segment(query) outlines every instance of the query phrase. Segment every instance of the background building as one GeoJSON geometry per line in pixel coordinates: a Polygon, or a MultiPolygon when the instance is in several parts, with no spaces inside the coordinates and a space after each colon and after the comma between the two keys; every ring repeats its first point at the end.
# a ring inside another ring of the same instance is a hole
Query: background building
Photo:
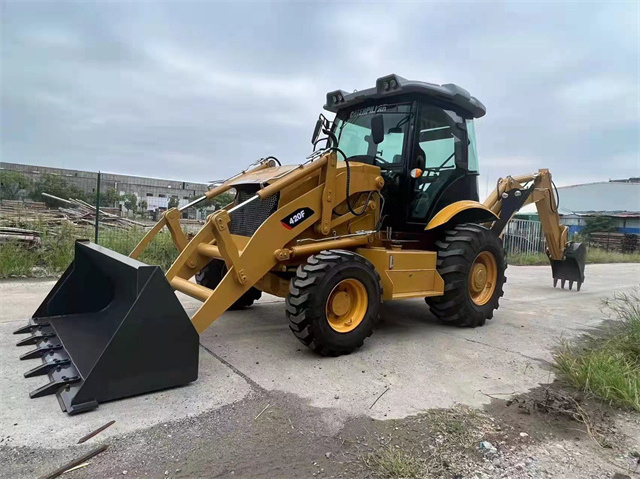
{"type": "MultiPolygon", "coordinates": [[[[202,196],[208,189],[207,184],[162,179],[109,173],[101,173],[101,194],[112,187],[119,195],[135,193],[139,201],[145,201],[147,205],[146,210],[151,211],[167,208],[171,197],[177,197],[179,206],[187,204],[190,198],[202,196]]],[[[1,162],[0,169],[18,172],[34,182],[38,181],[45,175],[55,175],[61,177],[69,184],[77,187],[87,194],[95,194],[97,186],[97,172],[93,172],[22,164],[1,162]]]]}
{"type": "Polygon", "coordinates": [[[607,182],[598,182],[562,187],[558,188],[560,200],[560,206],[559,210],[562,215],[562,222],[569,227],[571,233],[579,232],[585,225],[588,217],[601,216],[610,217],[620,233],[640,233],[640,178],[630,178],[625,180],[611,180],[607,182]]]}
{"type": "MultiPolygon", "coordinates": [[[[591,217],[610,217],[618,233],[631,233],[640,234],[640,178],[631,178],[622,180],[613,180],[567,186],[558,188],[559,200],[559,212],[562,223],[568,226],[571,234],[581,231],[591,217]]],[[[519,219],[538,220],[538,216],[534,205],[528,205],[514,217],[519,219]]]]}

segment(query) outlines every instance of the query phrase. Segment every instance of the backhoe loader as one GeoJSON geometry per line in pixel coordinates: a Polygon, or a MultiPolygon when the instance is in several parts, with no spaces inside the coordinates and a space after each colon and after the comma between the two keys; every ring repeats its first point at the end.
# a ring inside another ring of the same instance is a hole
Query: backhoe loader
{"type": "Polygon", "coordinates": [[[198,378],[198,336],[228,309],[249,307],[263,292],[286,298],[286,315],[292,333],[306,346],[320,355],[335,356],[352,353],[372,334],[382,301],[423,297],[432,314],[444,323],[466,327],[483,326],[500,304],[507,266],[501,236],[507,223],[522,206],[535,203],[543,226],[555,284],[559,280],[579,290],[584,280],[585,245],[568,241],[567,228],[560,223],[551,175],[545,168],[531,174],[502,178],[484,203],[478,202],[478,167],[474,120],[486,115],[484,105],[460,86],[431,84],[389,75],[377,79],[375,87],[351,93],[341,90],[328,92],[324,108],[336,118],[318,117],[312,137],[313,153],[300,165],[284,166],[274,157],[265,158],[238,174],[212,187],[205,195],[180,208],[169,209],[128,257],[84,240],[75,243],[75,259],[20,333],[31,333],[20,343],[37,346],[20,359],[41,358],[40,364],[24,376],[48,375],[49,383],[31,393],[31,398],[55,393],[64,412],[73,414],[93,409],[101,402],[185,384],[198,378]],[[178,223],[182,211],[227,191],[235,191],[235,201],[210,215],[198,233],[189,240],[178,223]],[[180,254],[166,273],[136,259],[160,230],[167,227],[180,254]],[[189,319],[173,291],[179,291],[203,302],[199,310],[189,319]]]}

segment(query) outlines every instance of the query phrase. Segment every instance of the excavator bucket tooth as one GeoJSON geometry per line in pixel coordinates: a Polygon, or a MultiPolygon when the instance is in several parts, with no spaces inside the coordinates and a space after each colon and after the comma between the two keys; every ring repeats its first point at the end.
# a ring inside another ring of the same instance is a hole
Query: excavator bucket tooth
{"type": "Polygon", "coordinates": [[[562,289],[564,289],[566,280],[569,282],[569,290],[571,290],[575,281],[577,284],[577,291],[580,291],[581,286],[585,278],[584,272],[586,259],[586,246],[581,243],[570,243],[565,250],[564,258],[561,260],[551,260],[552,271],[554,282],[554,288],[560,279],[562,289]]]}
{"type": "Polygon", "coordinates": [[[31,333],[19,345],[36,344],[36,348],[23,355],[20,359],[41,358],[42,364],[26,372],[24,377],[47,376],[50,382],[30,393],[30,397],[35,398],[50,394],[56,394],[62,410],[74,414],[96,408],[99,403],[186,384],[197,379],[199,344],[198,334],[159,267],[145,264],[89,242],[77,241],[75,247],[75,259],[36,311],[26,326],[17,330],[18,334],[31,333]]]}
{"type": "MultiPolygon", "coordinates": [[[[40,325],[35,323],[30,323],[16,330],[13,334],[24,334],[29,333],[36,329],[40,327],[40,325]]],[[[48,325],[48,323],[42,323],[42,325],[48,325]]]]}
{"type": "Polygon", "coordinates": [[[54,334],[50,327],[48,331],[36,330],[38,332],[32,332],[31,336],[27,337],[16,343],[17,346],[32,345],[36,344],[39,342],[49,338],[55,337],[55,332],[54,334]]]}
{"type": "Polygon", "coordinates": [[[24,378],[29,378],[47,374],[57,368],[67,367],[70,363],[70,359],[54,359],[50,361],[46,361],[32,369],[24,373],[24,378]]]}

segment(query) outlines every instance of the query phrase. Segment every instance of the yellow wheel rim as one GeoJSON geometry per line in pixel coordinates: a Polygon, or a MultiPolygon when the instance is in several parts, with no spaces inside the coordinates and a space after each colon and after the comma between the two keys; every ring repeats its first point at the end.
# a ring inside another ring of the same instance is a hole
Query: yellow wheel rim
{"type": "Polygon", "coordinates": [[[496,286],[498,273],[496,260],[493,254],[487,251],[483,251],[474,259],[469,276],[469,293],[474,303],[479,306],[482,306],[489,302],[494,293],[496,286]]]}
{"type": "Polygon", "coordinates": [[[336,285],[331,292],[326,303],[326,317],[331,328],[340,333],[347,333],[353,331],[362,321],[366,315],[368,302],[368,295],[365,287],[358,279],[345,279],[336,285]]]}

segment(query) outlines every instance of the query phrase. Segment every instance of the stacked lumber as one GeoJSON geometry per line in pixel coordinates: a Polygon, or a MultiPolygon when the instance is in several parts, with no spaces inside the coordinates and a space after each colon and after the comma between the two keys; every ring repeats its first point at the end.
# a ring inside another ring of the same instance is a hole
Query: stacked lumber
{"type": "MultiPolygon", "coordinates": [[[[78,199],[70,198],[67,200],[44,193],[42,194],[46,196],[64,203],[65,207],[59,207],[58,211],[62,213],[67,220],[78,226],[87,225],[95,225],[96,211],[96,207],[78,199]]],[[[100,214],[99,222],[101,226],[116,228],[122,228],[127,229],[133,226],[145,227],[145,224],[117,215],[101,209],[100,214]]]]}
{"type": "Polygon", "coordinates": [[[639,235],[635,234],[627,234],[611,232],[596,232],[590,234],[589,241],[590,246],[600,248],[609,251],[628,253],[639,251],[639,235]]]}
{"type": "Polygon", "coordinates": [[[0,243],[11,241],[16,241],[31,246],[38,246],[41,244],[40,233],[37,231],[19,228],[7,227],[0,227],[0,243]]]}
{"type": "Polygon", "coordinates": [[[3,199],[0,203],[0,225],[7,226],[13,226],[34,223],[46,225],[54,224],[58,224],[65,219],[57,210],[50,210],[43,202],[27,202],[3,199]]]}
{"type": "MultiPolygon", "coordinates": [[[[14,201],[2,200],[0,207],[0,225],[7,226],[23,226],[33,224],[48,226],[54,226],[69,223],[78,226],[95,225],[96,213],[96,207],[79,199],[70,198],[64,199],[43,192],[43,195],[59,202],[63,205],[55,209],[46,207],[44,203],[14,201]]],[[[128,229],[135,226],[140,227],[148,227],[146,224],[126,218],[112,212],[112,208],[101,208],[99,222],[102,227],[128,229]]]]}

